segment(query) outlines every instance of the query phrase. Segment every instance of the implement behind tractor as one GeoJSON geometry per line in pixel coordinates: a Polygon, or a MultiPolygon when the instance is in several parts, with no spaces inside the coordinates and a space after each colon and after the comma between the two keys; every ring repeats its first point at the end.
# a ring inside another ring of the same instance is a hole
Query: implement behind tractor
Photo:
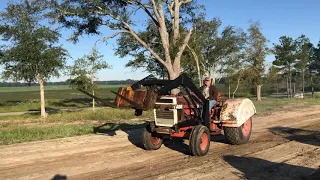
{"type": "Polygon", "coordinates": [[[209,109],[209,101],[205,98],[197,87],[196,87],[188,76],[183,74],[174,80],[159,80],[150,76],[145,78],[126,89],[122,88],[119,89],[115,103],[116,107],[130,107],[135,109],[135,115],[140,116],[143,111],[154,110],[154,121],[149,123],[142,133],[142,140],[144,148],[148,150],[156,150],[160,148],[163,142],[164,136],[169,136],[173,138],[180,138],[189,139],[190,152],[196,156],[202,156],[208,153],[210,145],[210,139],[211,135],[221,134],[221,130],[224,130],[224,134],[228,142],[232,144],[243,144],[248,142],[252,131],[252,117],[256,112],[253,103],[248,99],[232,99],[222,100],[219,93],[217,103],[213,109],[209,109]],[[170,90],[180,87],[181,93],[174,95],[170,94],[170,90]]]}

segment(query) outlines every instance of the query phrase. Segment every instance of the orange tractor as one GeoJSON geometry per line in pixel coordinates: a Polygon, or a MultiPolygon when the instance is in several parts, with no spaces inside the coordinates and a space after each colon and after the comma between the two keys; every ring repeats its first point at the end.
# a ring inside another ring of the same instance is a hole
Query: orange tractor
{"type": "Polygon", "coordinates": [[[139,116],[144,111],[153,110],[154,114],[154,119],[144,129],[142,133],[142,141],[143,145],[146,150],[156,150],[160,148],[163,142],[163,137],[168,136],[175,138],[183,138],[189,140],[189,146],[191,154],[198,156],[206,155],[209,151],[211,135],[221,134],[222,129],[228,142],[232,144],[243,144],[248,142],[252,131],[252,117],[256,111],[252,101],[248,99],[230,99],[224,100],[220,99],[220,93],[217,103],[213,109],[209,109],[209,101],[205,98],[197,87],[196,87],[188,76],[183,74],[174,80],[160,80],[148,77],[132,85],[130,89],[119,88],[115,102],[116,107],[130,107],[135,109],[135,115],[139,116]],[[180,93],[176,95],[170,94],[170,90],[180,88],[180,93]]]}

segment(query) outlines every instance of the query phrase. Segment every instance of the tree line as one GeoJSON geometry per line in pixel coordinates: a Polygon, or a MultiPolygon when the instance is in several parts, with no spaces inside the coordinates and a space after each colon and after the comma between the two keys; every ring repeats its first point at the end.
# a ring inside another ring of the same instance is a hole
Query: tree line
{"type": "MultiPolygon", "coordinates": [[[[187,73],[201,87],[203,76],[211,76],[213,84],[224,77],[230,99],[239,89],[244,87],[254,89],[257,99],[261,101],[261,90],[266,81],[279,84],[286,79],[288,96],[292,97],[295,92],[295,84],[302,78],[302,91],[304,92],[307,83],[315,84],[319,78],[319,46],[312,45],[309,39],[302,34],[297,40],[284,36],[272,47],[268,47],[268,39],[263,35],[259,22],[250,22],[250,27],[246,30],[230,25],[222,28],[222,21],[217,18],[207,20],[205,7],[193,0],[88,0],[49,0],[22,0],[9,3],[6,8],[0,15],[0,33],[2,40],[7,42],[1,45],[0,57],[4,70],[2,74],[4,79],[10,79],[16,81],[24,81],[30,84],[36,82],[40,85],[41,108],[41,116],[45,117],[44,85],[50,78],[59,76],[62,69],[66,69],[70,78],[69,82],[74,88],[88,91],[94,94],[96,87],[96,74],[99,70],[111,68],[96,48],[98,43],[107,43],[109,39],[116,38],[117,45],[114,49],[115,54],[120,57],[130,57],[131,59],[125,66],[144,70],[165,79],[174,79],[182,73],[187,73]],[[77,43],[80,37],[86,35],[95,35],[100,37],[96,41],[90,53],[74,61],[74,66],[65,66],[66,59],[70,58],[69,52],[58,43],[63,29],[70,29],[73,33],[68,40],[77,43]],[[268,54],[275,54],[275,60],[271,69],[266,69],[265,59],[268,54]],[[138,17],[142,12],[147,20],[142,24],[138,17]],[[105,33],[105,28],[109,29],[110,34],[105,33]]],[[[177,93],[179,89],[175,89],[171,93],[177,93]]]]}

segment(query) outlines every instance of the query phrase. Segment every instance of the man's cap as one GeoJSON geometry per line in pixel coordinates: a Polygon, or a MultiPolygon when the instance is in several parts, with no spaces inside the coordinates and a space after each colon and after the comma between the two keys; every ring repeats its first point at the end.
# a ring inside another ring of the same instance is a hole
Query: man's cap
{"type": "Polygon", "coordinates": [[[205,77],[205,81],[210,81],[211,80],[210,77],[205,77]]]}

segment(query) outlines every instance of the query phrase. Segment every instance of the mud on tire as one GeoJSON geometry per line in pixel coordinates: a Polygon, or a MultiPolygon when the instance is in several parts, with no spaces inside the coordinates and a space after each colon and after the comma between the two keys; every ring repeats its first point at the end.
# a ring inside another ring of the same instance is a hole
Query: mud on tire
{"type": "Polygon", "coordinates": [[[163,137],[157,135],[156,133],[152,132],[151,133],[150,126],[148,125],[143,129],[142,134],[142,141],[143,147],[147,150],[156,150],[160,148],[163,143],[163,137]]]}
{"type": "Polygon", "coordinates": [[[209,150],[210,144],[210,134],[209,129],[205,126],[201,125],[198,125],[193,128],[189,138],[189,146],[191,154],[195,156],[203,156],[207,154],[209,150]]]}
{"type": "Polygon", "coordinates": [[[252,129],[252,118],[249,118],[244,124],[239,127],[224,127],[224,134],[228,143],[235,145],[246,144],[249,140],[251,135],[252,129]]]}

